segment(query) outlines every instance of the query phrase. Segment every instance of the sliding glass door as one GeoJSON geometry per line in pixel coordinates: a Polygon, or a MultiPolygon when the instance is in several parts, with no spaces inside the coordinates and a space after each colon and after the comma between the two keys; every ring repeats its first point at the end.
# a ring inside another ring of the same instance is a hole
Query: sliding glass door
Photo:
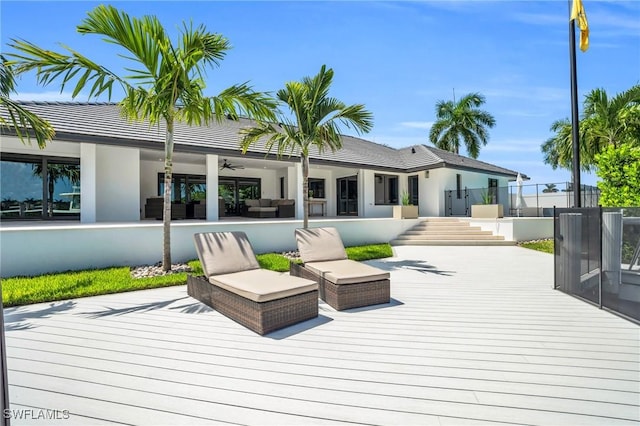
{"type": "Polygon", "coordinates": [[[218,195],[224,199],[226,216],[239,216],[245,214],[245,200],[250,199],[259,199],[261,196],[261,180],[258,178],[235,178],[219,177],[218,195]]]}

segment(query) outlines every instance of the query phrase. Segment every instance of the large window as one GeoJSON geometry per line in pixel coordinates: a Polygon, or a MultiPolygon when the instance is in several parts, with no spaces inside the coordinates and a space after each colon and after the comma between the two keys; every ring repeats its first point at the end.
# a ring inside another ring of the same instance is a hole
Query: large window
{"type": "MultiPolygon", "coordinates": [[[[172,196],[173,202],[187,204],[187,203],[204,201],[206,198],[206,176],[202,175],[172,174],[172,179],[172,196]]],[[[164,173],[158,173],[158,195],[160,196],[164,195],[164,173]]]]}
{"type": "Polygon", "coordinates": [[[325,198],[325,180],[316,178],[308,178],[308,185],[309,197],[318,198],[325,198]]]}
{"type": "Polygon", "coordinates": [[[78,219],[80,215],[80,170],[79,159],[7,154],[2,154],[0,168],[0,193],[2,198],[0,205],[0,218],[5,219],[48,219],[65,218],[78,219]]]}
{"type": "Polygon", "coordinates": [[[246,209],[245,200],[250,199],[261,199],[261,180],[258,178],[235,178],[219,177],[218,194],[224,200],[225,206],[225,215],[230,216],[244,215],[246,209]]]}
{"type": "Polygon", "coordinates": [[[381,205],[398,204],[398,176],[375,174],[375,205],[381,205]]]}
{"type": "Polygon", "coordinates": [[[490,198],[491,203],[493,204],[497,204],[498,202],[498,180],[493,178],[489,178],[488,181],[488,194],[490,198]]]}

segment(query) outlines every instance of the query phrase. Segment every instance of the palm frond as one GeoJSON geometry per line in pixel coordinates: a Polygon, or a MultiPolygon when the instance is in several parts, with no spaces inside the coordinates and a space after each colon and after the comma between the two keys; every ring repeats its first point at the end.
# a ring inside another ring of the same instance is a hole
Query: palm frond
{"type": "Polygon", "coordinates": [[[8,116],[8,121],[0,115],[0,126],[11,129],[15,132],[17,136],[22,142],[31,143],[31,132],[36,140],[38,146],[41,150],[45,147],[47,142],[53,139],[55,132],[52,126],[47,121],[42,119],[35,114],[25,108],[21,105],[11,100],[5,96],[0,96],[0,105],[6,109],[8,116]]]}

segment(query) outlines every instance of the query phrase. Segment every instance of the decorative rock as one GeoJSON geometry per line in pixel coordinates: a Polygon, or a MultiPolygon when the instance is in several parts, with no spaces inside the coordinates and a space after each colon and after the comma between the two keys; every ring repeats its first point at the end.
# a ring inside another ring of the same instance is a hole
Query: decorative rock
{"type": "Polygon", "coordinates": [[[159,262],[153,265],[144,265],[133,267],[131,267],[131,274],[132,278],[145,278],[159,276],[169,275],[177,273],[190,272],[192,271],[190,267],[186,264],[172,264],[170,271],[165,272],[162,268],[162,262],[159,262]]]}
{"type": "Polygon", "coordinates": [[[296,260],[300,258],[300,255],[298,251],[296,250],[294,251],[288,251],[280,253],[283,254],[281,255],[291,260],[296,260]]]}

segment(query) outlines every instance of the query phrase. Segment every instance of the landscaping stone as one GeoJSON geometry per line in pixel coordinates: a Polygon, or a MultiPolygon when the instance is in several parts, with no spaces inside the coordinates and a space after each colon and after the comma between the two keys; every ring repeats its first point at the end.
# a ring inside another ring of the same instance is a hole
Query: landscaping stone
{"type": "Polygon", "coordinates": [[[163,271],[162,266],[162,262],[159,262],[153,265],[145,265],[133,267],[131,269],[131,276],[134,278],[144,278],[174,274],[177,273],[190,272],[193,270],[186,264],[172,264],[170,271],[163,271]]]}
{"type": "Polygon", "coordinates": [[[281,253],[282,255],[290,260],[298,260],[300,257],[300,255],[298,251],[296,250],[292,251],[286,251],[281,253]]]}

